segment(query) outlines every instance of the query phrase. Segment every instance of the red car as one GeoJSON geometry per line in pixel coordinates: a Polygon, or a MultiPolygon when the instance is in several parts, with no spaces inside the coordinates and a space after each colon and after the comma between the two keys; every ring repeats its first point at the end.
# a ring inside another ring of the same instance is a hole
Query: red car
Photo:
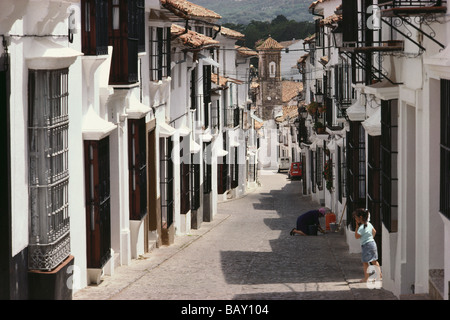
{"type": "Polygon", "coordinates": [[[301,179],[302,175],[302,163],[300,162],[292,162],[288,174],[288,178],[291,179],[301,179]]]}

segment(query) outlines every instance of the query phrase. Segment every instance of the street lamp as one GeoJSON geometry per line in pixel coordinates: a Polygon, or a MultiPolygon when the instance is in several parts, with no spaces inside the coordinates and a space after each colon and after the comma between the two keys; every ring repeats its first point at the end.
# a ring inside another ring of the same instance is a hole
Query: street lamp
{"type": "Polygon", "coordinates": [[[306,119],[308,115],[308,112],[305,106],[302,106],[298,108],[298,112],[301,117],[301,118],[306,119]]]}
{"type": "Polygon", "coordinates": [[[319,93],[318,91],[315,95],[316,102],[319,102],[317,103],[322,104],[324,100],[322,99],[324,99],[324,95],[323,93],[319,91],[319,93]]]}
{"type": "Polygon", "coordinates": [[[334,28],[331,32],[333,36],[334,44],[335,47],[338,48],[342,48],[343,46],[343,29],[340,23],[339,23],[336,28],[334,28]]]}

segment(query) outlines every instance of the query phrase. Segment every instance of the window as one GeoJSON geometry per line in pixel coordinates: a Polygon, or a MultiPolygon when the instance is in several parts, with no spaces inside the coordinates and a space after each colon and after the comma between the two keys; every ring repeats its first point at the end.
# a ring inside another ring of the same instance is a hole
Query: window
{"type": "Polygon", "coordinates": [[[316,182],[315,184],[316,178],[315,174],[316,164],[316,151],[311,151],[311,155],[310,159],[311,163],[310,162],[311,186],[311,192],[314,193],[316,192],[316,182]]]}
{"type": "Polygon", "coordinates": [[[185,139],[182,137],[180,137],[180,157],[181,161],[180,166],[180,190],[181,194],[180,209],[180,214],[187,214],[190,209],[191,204],[190,203],[190,162],[189,164],[190,156],[190,149],[189,138],[185,139]]]}
{"type": "Polygon", "coordinates": [[[207,128],[209,127],[210,114],[211,94],[211,66],[209,65],[204,65],[203,68],[203,91],[204,113],[204,127],[207,128]]]}
{"type": "Polygon", "coordinates": [[[441,80],[441,126],[440,159],[440,178],[441,176],[440,185],[440,212],[448,218],[450,219],[450,195],[449,197],[450,189],[450,142],[450,80],[441,80]]]}
{"type": "Polygon", "coordinates": [[[366,184],[365,155],[365,132],[361,122],[350,122],[350,132],[347,132],[347,197],[347,222],[352,224],[353,229],[354,227],[354,219],[351,217],[354,210],[361,207],[365,209],[366,203],[366,184]]]}
{"type": "MultiPolygon", "coordinates": [[[[382,230],[381,225],[381,192],[380,194],[381,186],[381,157],[380,153],[381,149],[381,136],[374,136],[368,135],[368,172],[367,177],[368,181],[367,186],[368,188],[367,193],[368,203],[367,208],[369,209],[371,216],[371,222],[376,230],[382,230]]],[[[381,250],[381,232],[377,232],[375,237],[379,250],[381,250]]]]}
{"type": "Polygon", "coordinates": [[[218,132],[220,124],[220,104],[218,100],[211,103],[211,128],[213,129],[217,129],[216,133],[217,132],[218,132]]]}
{"type": "Polygon", "coordinates": [[[130,220],[141,220],[147,213],[147,174],[146,151],[146,129],[145,118],[137,119],[128,119],[128,156],[129,174],[130,216],[130,220]]]}
{"type": "Polygon", "coordinates": [[[318,189],[319,190],[323,190],[323,170],[324,164],[323,153],[324,155],[322,148],[317,148],[316,157],[316,182],[318,189]]]}
{"type": "Polygon", "coordinates": [[[149,31],[150,39],[150,80],[155,81],[161,80],[165,77],[170,76],[170,52],[171,48],[170,43],[170,27],[165,28],[155,27],[150,27],[149,31]]]}
{"type": "Polygon", "coordinates": [[[203,151],[204,149],[203,155],[204,175],[203,179],[204,183],[203,190],[205,194],[211,193],[212,189],[212,169],[211,165],[212,159],[212,153],[211,142],[204,142],[203,145],[203,151]]]}
{"type": "MultiPolygon", "coordinates": [[[[218,194],[223,194],[229,189],[228,186],[229,181],[228,178],[228,169],[227,156],[217,158],[218,162],[217,176],[218,194]]],[[[223,131],[223,149],[227,151],[227,146],[226,142],[227,138],[227,133],[223,131]]]]}
{"type": "Polygon", "coordinates": [[[86,185],[85,189],[86,207],[86,234],[87,256],[87,268],[102,268],[111,257],[111,238],[110,199],[110,182],[109,147],[109,136],[99,141],[84,141],[85,168],[85,179],[86,185]]]}
{"type": "Polygon", "coordinates": [[[342,11],[343,19],[342,17],[343,37],[343,42],[356,42],[358,38],[358,22],[357,24],[358,18],[358,1],[342,1],[342,11]]]}
{"type": "Polygon", "coordinates": [[[346,113],[346,109],[351,105],[353,96],[352,91],[352,81],[351,74],[352,76],[351,67],[347,62],[342,62],[334,66],[335,82],[335,94],[336,102],[338,109],[338,113],[337,117],[341,118],[345,117],[346,113]]]}
{"type": "Polygon", "coordinates": [[[342,204],[343,198],[347,196],[346,193],[346,153],[344,145],[343,147],[338,146],[338,150],[337,154],[338,158],[338,168],[337,172],[338,176],[338,182],[339,186],[338,193],[339,200],[342,204]]]}
{"type": "Polygon", "coordinates": [[[382,100],[381,105],[381,127],[382,131],[381,140],[381,192],[382,206],[381,210],[385,227],[391,232],[397,232],[398,212],[397,214],[398,206],[397,194],[398,186],[397,159],[398,153],[398,115],[397,100],[382,100]]]}
{"type": "Polygon", "coordinates": [[[163,229],[169,228],[173,222],[173,204],[174,200],[173,189],[173,162],[172,157],[173,147],[173,143],[170,137],[166,138],[160,138],[160,179],[161,201],[161,224],[163,229]]]}
{"type": "Polygon", "coordinates": [[[231,184],[231,188],[235,188],[238,187],[239,168],[238,159],[238,148],[236,147],[232,147],[234,148],[230,148],[231,153],[233,157],[234,161],[230,166],[231,184]]]}
{"type": "Polygon", "coordinates": [[[112,3],[112,26],[113,30],[119,30],[120,28],[120,11],[119,0],[113,0],[112,3]]]}
{"type": "Polygon", "coordinates": [[[69,124],[68,111],[68,68],[59,70],[29,70],[28,86],[29,90],[28,131],[29,184],[30,220],[31,226],[29,244],[29,269],[51,270],[69,256],[70,252],[68,194],[68,182],[69,178],[68,163],[68,128],[69,124]]]}
{"type": "MultiPolygon", "coordinates": [[[[191,110],[195,110],[197,109],[197,105],[196,101],[197,97],[197,68],[195,68],[191,71],[190,86],[190,108],[191,110]]],[[[197,117],[196,120],[198,120],[197,117]]]]}
{"type": "Polygon", "coordinates": [[[136,83],[138,80],[138,58],[139,46],[143,44],[141,39],[146,35],[143,33],[144,13],[142,0],[130,0],[126,1],[112,0],[108,0],[109,6],[108,26],[109,44],[113,47],[113,51],[111,67],[110,80],[110,84],[125,84],[136,83]]]}
{"type": "Polygon", "coordinates": [[[276,77],[276,63],[273,61],[272,60],[269,64],[269,75],[271,78],[276,77]]]}
{"type": "Polygon", "coordinates": [[[195,210],[199,209],[200,205],[200,164],[199,153],[195,154],[191,154],[191,177],[192,175],[191,184],[191,210],[195,210]]]}
{"type": "MultiPolygon", "coordinates": [[[[321,19],[316,19],[315,22],[316,46],[318,48],[324,48],[324,27],[325,26],[321,25],[321,19]]],[[[323,54],[325,51],[326,50],[323,50],[323,54]]]]}
{"type": "Polygon", "coordinates": [[[82,50],[85,55],[103,55],[108,54],[108,28],[107,23],[108,19],[108,0],[83,0],[81,3],[82,12],[81,16],[83,29],[82,30],[82,50]]]}

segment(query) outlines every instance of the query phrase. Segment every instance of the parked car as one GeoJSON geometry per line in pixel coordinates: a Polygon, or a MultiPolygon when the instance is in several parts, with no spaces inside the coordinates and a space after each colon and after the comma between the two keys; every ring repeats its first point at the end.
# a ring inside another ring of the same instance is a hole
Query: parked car
{"type": "Polygon", "coordinates": [[[289,167],[290,159],[287,157],[283,157],[279,159],[278,169],[278,173],[279,172],[286,170],[289,170],[290,166],[289,167]]]}
{"type": "Polygon", "coordinates": [[[292,164],[291,162],[290,168],[288,174],[288,178],[291,179],[301,179],[302,177],[302,163],[300,162],[293,162],[292,164]]]}

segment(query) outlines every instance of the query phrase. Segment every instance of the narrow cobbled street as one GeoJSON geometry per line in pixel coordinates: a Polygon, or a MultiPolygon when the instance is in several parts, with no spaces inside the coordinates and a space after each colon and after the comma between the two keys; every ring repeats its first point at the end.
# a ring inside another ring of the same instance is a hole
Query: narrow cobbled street
{"type": "Polygon", "coordinates": [[[363,277],[359,254],[349,254],[343,233],[328,233],[323,235],[307,237],[289,235],[298,215],[312,208],[317,208],[317,204],[310,201],[309,197],[301,195],[301,182],[288,180],[285,174],[268,171],[262,171],[260,176],[261,186],[253,190],[243,197],[218,204],[218,213],[212,222],[202,224],[201,228],[188,235],[177,236],[174,245],[155,249],[140,259],[134,260],[130,266],[121,266],[113,276],[105,278],[99,286],[91,286],[77,292],[73,298],[77,300],[102,300],[109,299],[132,300],[299,300],[319,299],[332,300],[373,299],[384,300],[397,299],[394,295],[382,289],[371,289],[365,284],[357,283],[363,277]]]}

